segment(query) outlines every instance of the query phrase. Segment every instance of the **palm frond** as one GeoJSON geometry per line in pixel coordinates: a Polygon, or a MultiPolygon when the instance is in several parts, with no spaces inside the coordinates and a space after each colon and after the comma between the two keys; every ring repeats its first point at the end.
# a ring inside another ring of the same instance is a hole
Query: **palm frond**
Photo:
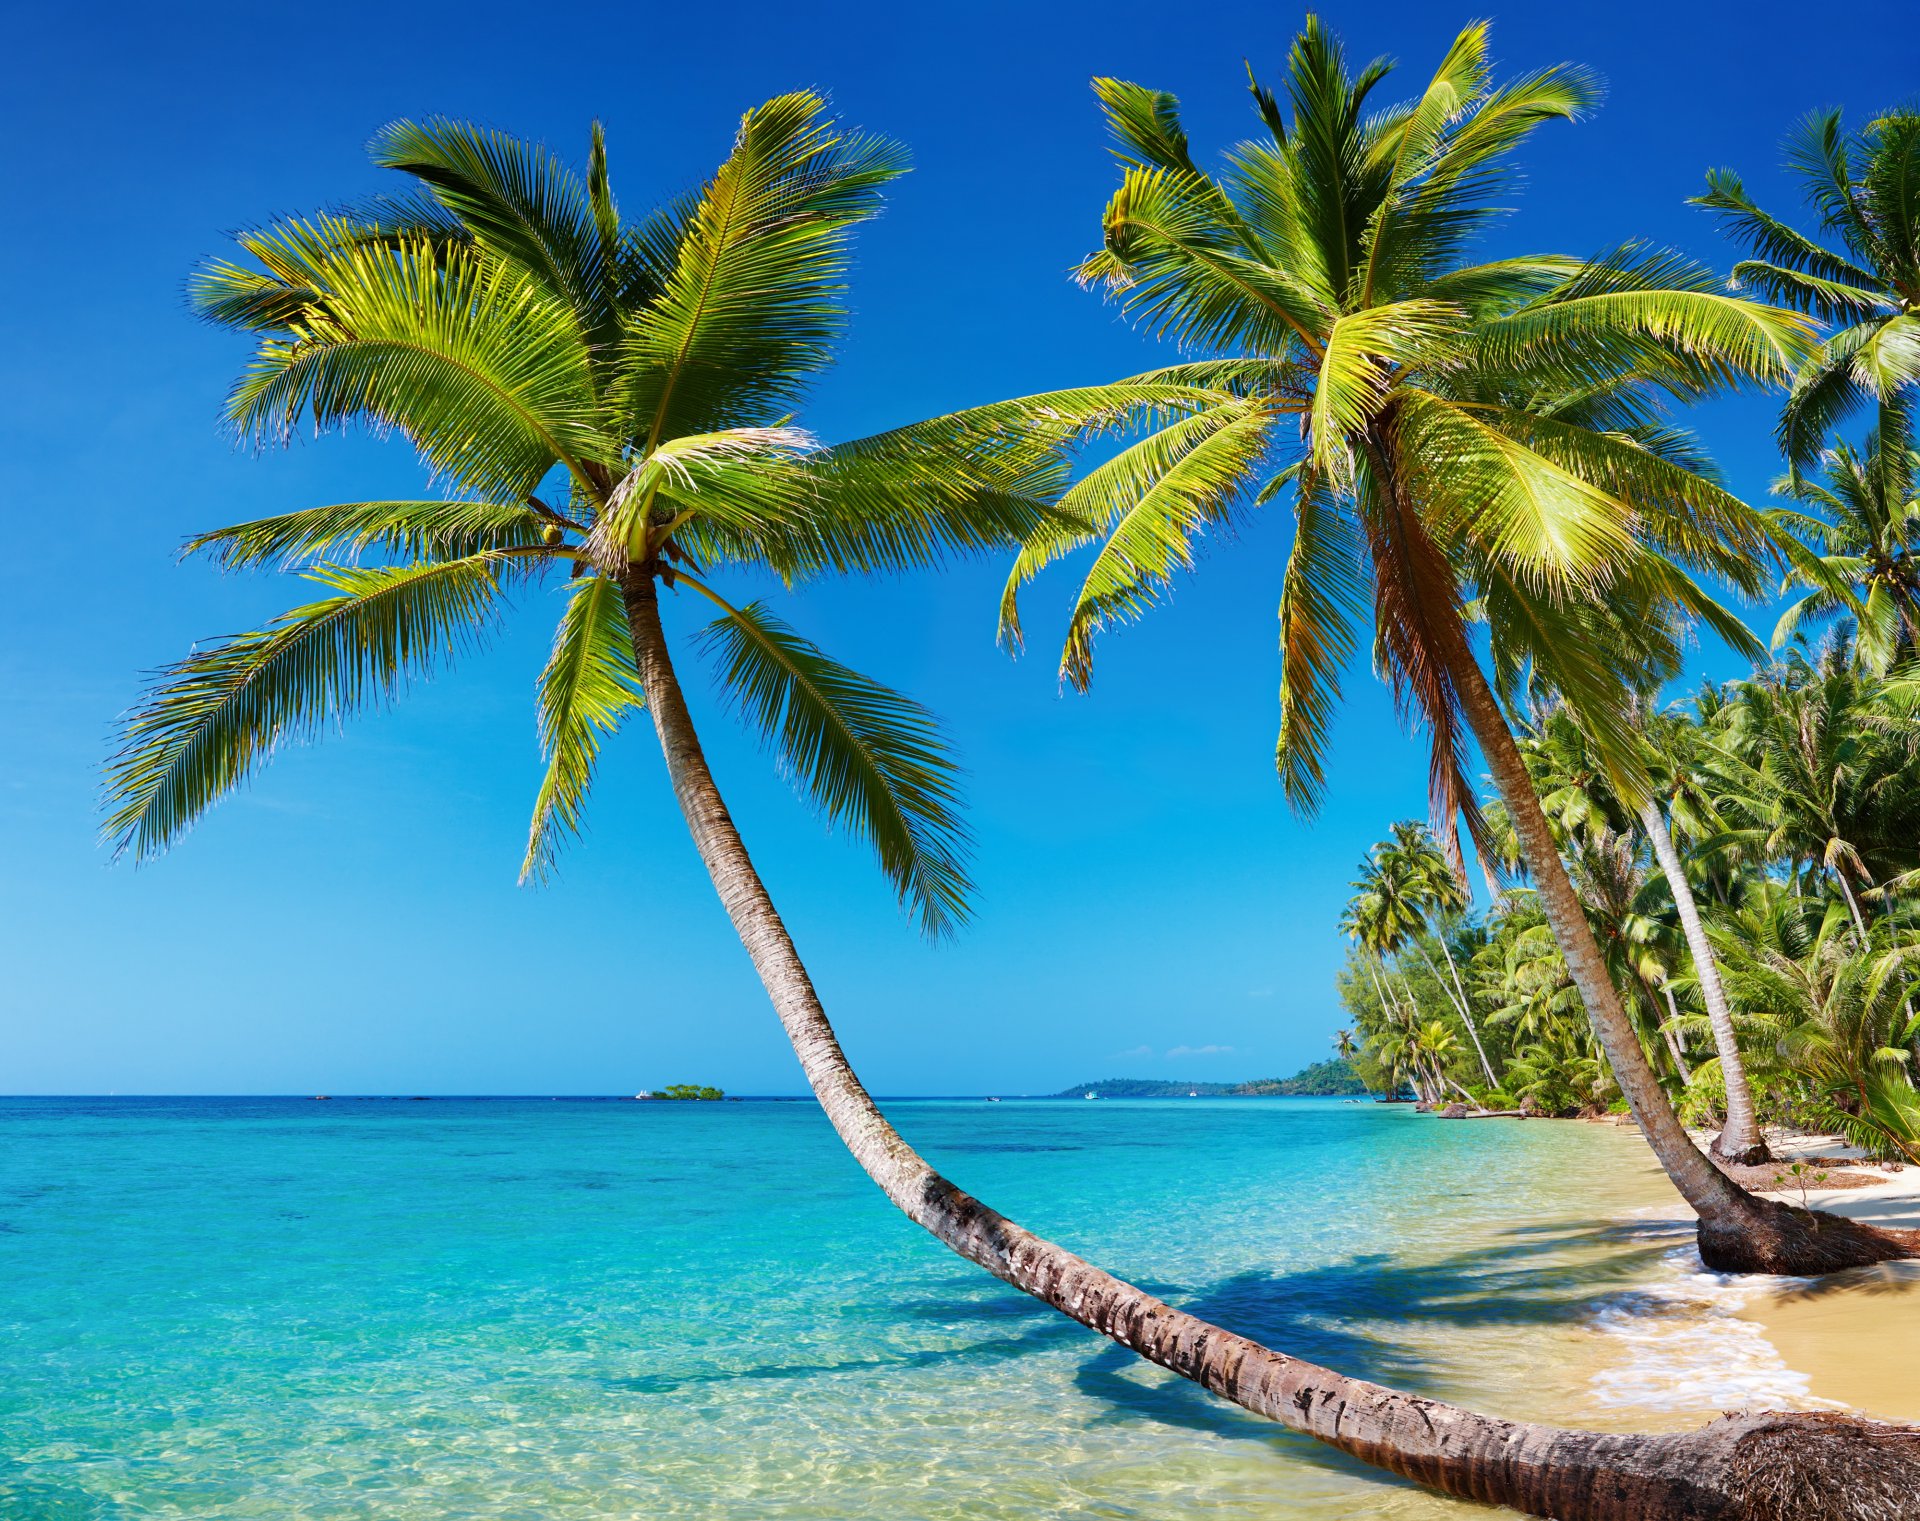
{"type": "Polygon", "coordinates": [[[187,541],[182,553],[211,552],[226,570],[273,564],[288,568],[318,560],[355,560],[370,550],[409,560],[462,558],[487,550],[532,548],[544,543],[547,530],[562,526],[528,506],[476,501],[429,500],[356,502],[295,511],[197,534],[187,541]]]}
{"type": "Polygon", "coordinates": [[[829,821],[872,845],[880,865],[928,935],[947,936],[968,916],[967,833],[959,811],[958,769],[930,713],[918,703],[835,662],[756,603],[728,610],[705,630],[701,641],[714,659],[722,682],[744,720],[775,750],[787,775],[829,821]]]}
{"type": "Polygon", "coordinates": [[[1090,682],[1094,635],[1105,626],[1139,616],[1176,571],[1192,565],[1191,539],[1205,526],[1222,520],[1252,479],[1269,445],[1270,413],[1255,406],[1174,452],[1157,473],[1148,467],[1152,482],[1113,516],[1072,607],[1061,663],[1062,678],[1083,691],[1090,682]]]}
{"type": "Polygon", "coordinates": [[[479,496],[522,501],[557,462],[584,478],[587,463],[617,458],[617,448],[597,426],[598,411],[572,314],[509,264],[416,242],[396,249],[349,249],[327,254],[312,270],[325,302],[309,328],[289,340],[267,338],[228,401],[228,417],[241,434],[272,443],[286,442],[303,418],[322,430],[355,421],[402,431],[432,468],[479,496]]]}
{"type": "Polygon", "coordinates": [[[1288,800],[1300,814],[1315,814],[1326,791],[1325,754],[1333,714],[1341,694],[1340,677],[1356,648],[1355,628],[1367,612],[1365,549],[1357,527],[1334,493],[1311,471],[1303,471],[1295,486],[1296,529],[1283,581],[1278,613],[1282,674],[1279,698],[1281,722],[1274,758],[1288,800]]]}
{"type": "Polygon", "coordinates": [[[317,567],[306,576],[337,594],[291,610],[263,629],[219,641],[160,671],[142,702],[122,724],[119,747],[108,765],[105,793],[110,812],[105,831],[119,852],[145,857],[165,851],[213,804],[289,739],[310,738],[364,704],[390,697],[408,674],[428,672],[441,659],[474,642],[490,626],[501,600],[503,572],[513,564],[494,552],[456,560],[386,568],[317,567]]]}
{"type": "Polygon", "coordinates": [[[876,214],[880,187],[905,171],[902,150],[882,139],[845,134],[835,126],[819,96],[803,92],[778,97],[744,114],[734,146],[688,216],[663,291],[631,317],[622,352],[630,427],[647,452],[670,436],[770,423],[791,405],[828,358],[843,321],[840,293],[851,225],[876,214]]]}
{"type": "Polygon", "coordinates": [[[539,680],[539,720],[543,750],[549,763],[536,800],[520,881],[545,878],[551,872],[563,835],[578,833],[602,738],[616,731],[627,716],[643,707],[645,702],[619,582],[606,574],[572,580],[552,651],[539,680]]]}

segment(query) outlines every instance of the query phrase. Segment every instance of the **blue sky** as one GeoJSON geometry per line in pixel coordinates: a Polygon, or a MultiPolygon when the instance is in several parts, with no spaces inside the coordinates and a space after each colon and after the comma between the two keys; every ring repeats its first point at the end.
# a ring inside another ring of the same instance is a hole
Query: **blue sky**
{"type": "MultiPolygon", "coordinates": [[[[1064,273],[1094,242],[1113,174],[1087,81],[1110,72],[1178,93],[1197,149],[1210,155],[1253,129],[1241,59],[1276,77],[1300,12],[1272,5],[616,6],[427,3],[409,6],[261,7],[37,7],[9,29],[6,306],[0,313],[0,470],[15,537],[0,574],[0,1092],[615,1092],[689,1079],[755,1093],[798,1092],[799,1074],[683,834],[648,727],[630,727],[605,764],[588,834],[545,890],[513,883],[539,766],[529,697],[555,611],[534,598],[488,651],[320,745],[287,753],[159,863],[113,867],[97,844],[96,779],[112,725],[147,671],[205,637],[247,627],[296,599],[293,584],[175,562],[189,531],[299,506],[406,492],[420,477],[402,445],[335,437],[257,459],[229,445],[216,417],[243,348],[185,315],[182,280],[230,228],[377,188],[361,144],[389,118],[444,114],[481,120],[583,157],[588,120],[606,121],[616,190],[630,207],[694,184],[724,152],[740,110],[793,86],[825,88],[848,120],[906,141],[918,166],[859,244],[852,336],[807,420],[824,437],[852,436],[955,406],[1133,371],[1165,357],[1064,273]]],[[[1274,602],[1288,535],[1283,512],[1212,551],[1155,617],[1105,642],[1092,696],[1061,695],[1049,655],[1068,583],[1057,575],[1032,600],[1032,655],[1013,663],[992,642],[999,567],[806,591],[782,611],[832,652],[935,706],[966,754],[977,843],[978,921],[953,945],[920,943],[861,851],[825,833],[711,700],[701,709],[718,775],[857,1065],[881,1093],[1043,1091],[1104,1074],[1228,1078],[1286,1072],[1329,1051],[1337,912],[1354,862],[1390,820],[1422,809],[1422,756],[1363,674],[1341,723],[1329,807],[1310,827],[1289,815],[1273,776],[1274,602]]],[[[1709,165],[1734,164],[1766,203],[1794,207],[1777,142],[1799,114],[1828,103],[1858,114],[1910,94],[1920,49],[1907,5],[1857,4],[1833,27],[1801,5],[1505,6],[1495,17],[1495,52],[1510,70],[1576,59],[1603,73],[1609,96],[1595,119],[1536,138],[1507,246],[1587,252],[1639,235],[1731,262],[1711,223],[1683,204],[1709,165]]],[[[1400,57],[1397,95],[1415,92],[1466,11],[1394,2],[1326,7],[1353,54],[1400,57]]],[[[1764,400],[1720,403],[1697,420],[1738,488],[1757,496],[1775,469],[1764,400]]]]}

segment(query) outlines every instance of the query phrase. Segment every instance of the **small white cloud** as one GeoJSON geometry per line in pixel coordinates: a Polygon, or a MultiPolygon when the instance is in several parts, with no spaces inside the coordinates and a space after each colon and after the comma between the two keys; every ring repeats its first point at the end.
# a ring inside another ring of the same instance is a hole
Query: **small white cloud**
{"type": "Polygon", "coordinates": [[[1198,1056],[1214,1056],[1234,1053],[1234,1048],[1229,1045],[1208,1044],[1198,1047],[1183,1045],[1172,1048],[1165,1052],[1165,1058],[1170,1060],[1198,1056]]]}

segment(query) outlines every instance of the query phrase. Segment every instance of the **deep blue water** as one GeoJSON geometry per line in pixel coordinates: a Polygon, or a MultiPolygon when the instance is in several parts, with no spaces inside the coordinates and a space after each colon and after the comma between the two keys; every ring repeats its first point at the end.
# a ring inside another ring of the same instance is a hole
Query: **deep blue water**
{"type": "MultiPolygon", "coordinates": [[[[1135,1361],[953,1258],[885,1205],[809,1103],[652,1104],[529,1100],[362,1100],[0,1099],[0,1516],[7,1521],[124,1521],[128,1518],[740,1518],[1239,1517],[1452,1514],[1454,1507],[1364,1473],[1135,1361]]],[[[1402,1110],[1329,1101],[1003,1102],[914,1100],[887,1105],[905,1135],[957,1181],[1020,1221],[1216,1320],[1337,1367],[1522,1415],[1579,1419],[1600,1361],[1590,1314],[1658,1252],[1608,1223],[1653,1188],[1637,1137],[1597,1126],[1440,1123],[1402,1110]]]]}

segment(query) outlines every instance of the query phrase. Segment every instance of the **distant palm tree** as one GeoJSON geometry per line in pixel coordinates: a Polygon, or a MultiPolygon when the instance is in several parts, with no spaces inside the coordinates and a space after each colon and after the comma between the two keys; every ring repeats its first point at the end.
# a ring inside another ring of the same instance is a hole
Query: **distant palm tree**
{"type": "Polygon", "coordinates": [[[1785,860],[1796,872],[1831,883],[1846,906],[1862,948],[1870,938],[1862,901],[1884,883],[1914,870],[1920,848],[1912,833],[1916,785],[1920,780],[1920,733],[1911,722],[1889,724],[1874,706],[1875,683],[1847,663],[1842,650],[1831,649],[1810,660],[1796,651],[1779,666],[1737,684],[1716,717],[1721,755],[1714,769],[1723,807],[1760,860],[1785,860]]]}
{"type": "Polygon", "coordinates": [[[1783,451],[1796,470],[1813,465],[1836,426],[1865,402],[1896,408],[1920,378],[1920,111],[1905,106],[1872,118],[1863,128],[1848,133],[1838,109],[1811,113],[1786,140],[1787,163],[1803,184],[1806,202],[1818,217],[1822,234],[1839,242],[1838,250],[1802,233],[1756,205],[1735,173],[1725,168],[1708,173],[1708,192],[1693,202],[1718,213],[1725,229],[1758,256],[1736,265],[1732,274],[1742,285],[1772,300],[1835,323],[1838,329],[1801,366],[1781,415],[1778,436],[1783,451]]]}
{"type": "Polygon", "coordinates": [[[1471,901],[1458,873],[1452,868],[1425,826],[1409,819],[1392,824],[1390,841],[1383,844],[1380,855],[1383,878],[1397,882],[1400,894],[1420,913],[1420,926],[1439,944],[1451,981],[1442,980],[1417,930],[1410,941],[1435,977],[1450,992],[1454,1006],[1468,1033],[1490,1089],[1498,1085],[1472,1013],[1471,1003],[1448,939],[1449,923],[1465,912],[1471,901]]]}
{"type": "Polygon", "coordinates": [[[1772,637],[1777,650],[1802,629],[1817,627],[1849,613],[1856,620],[1856,654],[1866,669],[1877,675],[1920,652],[1920,493],[1916,493],[1916,467],[1920,459],[1911,445],[1906,409],[1889,407],[1861,451],[1841,442],[1820,455],[1818,476],[1789,473],[1774,489],[1814,511],[1777,510],[1775,516],[1808,540],[1818,553],[1819,576],[1809,567],[1790,570],[1783,592],[1798,585],[1811,587],[1782,613],[1772,637]]]}
{"type": "Polygon", "coordinates": [[[1151,378],[1212,387],[1225,395],[1161,426],[1087,473],[1060,502],[1072,525],[1047,525],[1018,557],[1002,599],[1003,638],[1019,644],[1018,590],[1045,566],[1086,545],[1096,546],[1069,616],[1060,670],[1078,688],[1089,683],[1096,632],[1142,615],[1192,557],[1195,536],[1290,492],[1296,529],[1280,584],[1280,776],[1303,810],[1321,800],[1329,723],[1364,627],[1373,663],[1429,735],[1431,811],[1452,859],[1456,819],[1482,832],[1466,754],[1477,741],[1608,1059],[1656,1155],[1701,1219],[1701,1250],[1716,1267],[1794,1272],[1905,1253],[1891,1237],[1751,1198],[1698,1151],[1675,1115],[1606,973],[1495,694],[1531,671],[1570,703],[1628,776],[1639,767],[1632,717],[1636,673],[1674,659],[1681,615],[1737,627],[1688,577],[1691,569],[1755,590],[1764,564],[1785,554],[1784,534],[1717,484],[1692,444],[1663,421],[1664,409],[1748,380],[1783,379],[1811,348],[1806,319],[1728,295],[1713,272],[1669,253],[1629,245],[1596,260],[1544,255],[1465,263],[1464,246],[1493,217],[1509,154],[1541,124],[1586,110],[1596,93],[1586,75],[1560,68],[1495,86],[1481,26],[1461,32],[1418,102],[1375,110],[1369,100],[1386,67],[1350,72],[1333,40],[1311,19],[1289,62],[1290,121],[1273,94],[1255,85],[1266,136],[1238,147],[1217,176],[1195,164],[1172,96],[1112,79],[1097,82],[1121,156],[1121,183],[1105,210],[1105,246],[1080,268],[1154,330],[1196,354],[1151,378]],[[1475,615],[1488,626],[1491,679],[1470,630],[1475,615]]]}
{"type": "Polygon", "coordinates": [[[1904,1001],[1920,956],[1920,929],[1911,910],[1877,925],[1870,945],[1858,943],[1843,904],[1799,897],[1771,883],[1719,928],[1735,995],[1777,1030],[1780,1048],[1796,1075],[1808,1082],[1817,1098],[1813,1116],[1874,1156],[1920,1165],[1920,1101],[1910,1077],[1920,1020],[1904,1001]]]}

